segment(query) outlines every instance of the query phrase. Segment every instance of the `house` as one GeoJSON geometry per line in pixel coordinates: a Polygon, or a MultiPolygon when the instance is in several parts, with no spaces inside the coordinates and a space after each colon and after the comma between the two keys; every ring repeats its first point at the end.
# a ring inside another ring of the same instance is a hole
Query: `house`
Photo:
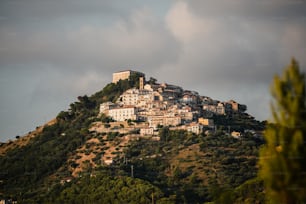
{"type": "Polygon", "coordinates": [[[203,106],[203,110],[206,111],[213,112],[211,113],[216,113],[216,105],[212,104],[204,104],[203,106]]]}
{"type": "Polygon", "coordinates": [[[198,92],[193,91],[185,90],[182,95],[181,102],[186,103],[193,103],[197,104],[200,100],[200,98],[198,92]]]}
{"type": "Polygon", "coordinates": [[[182,99],[180,100],[184,103],[192,103],[196,102],[196,99],[194,95],[186,93],[184,93],[182,99]]]}
{"type": "Polygon", "coordinates": [[[107,159],[103,161],[105,162],[104,163],[107,165],[111,165],[113,163],[113,159],[107,159]]]}
{"type": "Polygon", "coordinates": [[[213,119],[205,118],[199,118],[198,121],[198,123],[204,126],[209,127],[213,127],[214,125],[214,120],[213,119]]]}
{"type": "Polygon", "coordinates": [[[216,114],[221,115],[225,115],[226,111],[225,106],[223,103],[218,103],[218,105],[216,107],[216,114]]]}
{"type": "Polygon", "coordinates": [[[153,92],[157,92],[162,93],[163,91],[163,87],[159,84],[145,84],[144,86],[144,90],[147,90],[153,92]]]}
{"type": "Polygon", "coordinates": [[[139,94],[139,90],[135,88],[131,88],[133,89],[129,89],[122,94],[119,98],[117,102],[117,103],[121,102],[124,105],[131,105],[136,106],[138,102],[139,94]]]}
{"type": "Polygon", "coordinates": [[[17,204],[17,200],[9,199],[2,199],[1,201],[0,199],[0,204],[17,204]]]}
{"type": "Polygon", "coordinates": [[[154,135],[154,128],[150,127],[145,127],[140,129],[140,134],[141,136],[150,135],[154,135]]]}
{"type": "Polygon", "coordinates": [[[191,123],[187,125],[186,126],[186,130],[190,132],[192,132],[196,134],[198,134],[202,133],[203,129],[203,126],[201,124],[197,123],[191,123]]]}
{"type": "Polygon", "coordinates": [[[231,136],[235,138],[240,138],[241,137],[241,133],[236,131],[232,131],[234,132],[231,132],[231,136]]]}

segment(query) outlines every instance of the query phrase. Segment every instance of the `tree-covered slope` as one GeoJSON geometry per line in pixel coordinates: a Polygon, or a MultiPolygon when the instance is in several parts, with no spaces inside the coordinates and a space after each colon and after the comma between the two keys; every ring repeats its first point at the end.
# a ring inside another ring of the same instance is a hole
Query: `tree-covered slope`
{"type": "Polygon", "coordinates": [[[178,203],[183,202],[191,203],[212,201],[219,197],[223,191],[237,187],[245,182],[249,179],[256,177],[257,171],[257,166],[258,150],[264,141],[249,135],[240,139],[236,139],[232,137],[221,133],[208,136],[192,134],[184,131],[168,131],[161,134],[161,141],[140,140],[132,143],[125,153],[128,160],[128,164],[122,164],[122,167],[129,176],[131,164],[133,166],[134,176],[148,181],[160,188],[167,195],[176,196],[178,203]]]}
{"type": "Polygon", "coordinates": [[[154,202],[159,203],[170,203],[174,201],[174,199],[164,197],[163,192],[158,188],[146,181],[129,177],[123,176],[118,177],[110,176],[105,173],[98,173],[100,174],[91,177],[88,175],[74,181],[63,186],[59,185],[51,190],[49,195],[43,198],[43,203],[75,203],[73,204],[81,203],[94,204],[99,203],[103,204],[116,203],[120,204],[123,203],[150,203],[154,202]]]}
{"type": "Polygon", "coordinates": [[[56,123],[49,126],[45,126],[41,133],[32,138],[27,145],[19,148],[15,148],[9,151],[4,155],[0,156],[0,164],[1,168],[0,181],[0,193],[5,197],[10,197],[23,199],[29,197],[35,197],[39,195],[43,195],[54,181],[48,178],[60,169],[60,175],[55,177],[59,179],[64,176],[68,176],[70,172],[61,168],[66,162],[70,155],[79,147],[84,144],[87,138],[90,137],[88,130],[91,123],[97,120],[98,106],[102,101],[114,100],[126,90],[137,85],[138,82],[135,77],[130,80],[126,80],[120,81],[116,84],[110,83],[101,91],[90,97],[86,96],[79,96],[77,102],[70,104],[69,111],[63,111],[58,114],[56,123]]]}
{"type": "MultiPolygon", "coordinates": [[[[102,118],[97,118],[100,103],[108,101],[114,101],[127,89],[138,86],[138,76],[133,76],[128,80],[119,81],[116,85],[112,83],[105,86],[103,90],[91,96],[79,96],[77,102],[71,104],[69,110],[60,112],[57,117],[55,124],[44,127],[42,131],[30,140],[26,146],[13,149],[0,156],[1,173],[0,178],[0,197],[17,199],[18,203],[151,203],[152,199],[157,203],[201,203],[216,200],[223,196],[227,189],[235,189],[248,180],[256,177],[257,169],[258,148],[264,142],[248,133],[240,139],[235,139],[224,132],[229,126],[236,130],[253,128],[262,129],[264,125],[245,114],[214,118],[219,128],[217,132],[197,135],[186,131],[178,130],[173,131],[166,127],[159,129],[160,141],[142,139],[131,141],[123,147],[113,148],[122,150],[117,156],[114,164],[107,166],[99,163],[99,159],[112,142],[119,144],[123,138],[122,134],[111,133],[104,135],[97,134],[89,131],[92,124],[102,118]],[[72,174],[72,170],[79,165],[76,161],[80,148],[85,154],[94,155],[95,166],[88,162],[88,168],[84,169],[79,178],[72,174]],[[101,141],[94,144],[89,142],[93,140],[101,141]],[[67,178],[72,181],[67,183],[67,178]]],[[[239,193],[234,199],[242,200],[239,193]]]]}

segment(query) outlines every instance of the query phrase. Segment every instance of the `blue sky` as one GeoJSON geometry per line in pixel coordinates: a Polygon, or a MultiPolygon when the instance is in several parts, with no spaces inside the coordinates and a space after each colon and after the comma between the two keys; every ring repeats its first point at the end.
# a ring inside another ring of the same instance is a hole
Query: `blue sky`
{"type": "Polygon", "coordinates": [[[6,141],[18,135],[22,135],[53,118],[62,110],[66,110],[79,95],[90,95],[99,90],[111,81],[111,73],[124,69],[138,70],[158,79],[158,81],[172,83],[222,101],[233,99],[248,106],[248,112],[260,120],[268,119],[270,99],[269,87],[275,74],[280,74],[293,56],[299,61],[302,70],[305,71],[306,57],[306,2],[301,0],[272,0],[262,1],[240,0],[222,0],[218,1],[204,0],[176,1],[172,0],[142,1],[91,0],[87,1],[77,0],[0,0],[0,141],[6,141]]]}

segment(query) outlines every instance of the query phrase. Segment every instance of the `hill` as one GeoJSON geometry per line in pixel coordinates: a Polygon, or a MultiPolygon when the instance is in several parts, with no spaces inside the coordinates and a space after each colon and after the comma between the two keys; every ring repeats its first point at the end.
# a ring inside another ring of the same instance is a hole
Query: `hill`
{"type": "MultiPolygon", "coordinates": [[[[38,129],[27,136],[1,146],[0,166],[2,170],[0,175],[1,197],[15,199],[20,203],[148,203],[152,202],[163,203],[201,203],[221,199],[229,195],[232,199],[242,202],[252,197],[250,186],[256,186],[258,193],[262,191],[260,181],[248,181],[257,175],[257,167],[258,149],[264,142],[254,132],[263,130],[264,123],[257,121],[244,111],[232,111],[225,114],[218,114],[208,110],[202,111],[198,108],[199,114],[208,115],[210,119],[214,121],[214,126],[206,127],[198,134],[188,130],[188,126],[176,126],[158,125],[153,134],[140,134],[141,128],[149,121],[135,120],[127,120],[123,122],[115,122],[108,116],[101,113],[100,104],[107,102],[117,103],[124,92],[132,88],[140,88],[139,76],[136,72],[127,79],[108,84],[100,91],[91,96],[78,96],[78,101],[71,104],[69,110],[60,112],[53,122],[38,129]],[[230,130],[244,134],[237,138],[232,137],[230,130]],[[109,183],[114,183],[110,189],[109,183]]],[[[151,78],[147,83],[156,84],[151,78]]],[[[171,101],[174,95],[167,95],[171,101]]],[[[192,100],[187,98],[189,104],[192,100]]]]}
{"type": "Polygon", "coordinates": [[[52,119],[52,120],[43,125],[38,127],[34,130],[23,136],[16,136],[16,140],[14,141],[10,141],[6,143],[2,143],[1,146],[0,151],[0,155],[5,155],[8,151],[13,149],[22,147],[28,144],[32,138],[42,133],[44,127],[50,126],[56,123],[56,119],[52,119]]]}

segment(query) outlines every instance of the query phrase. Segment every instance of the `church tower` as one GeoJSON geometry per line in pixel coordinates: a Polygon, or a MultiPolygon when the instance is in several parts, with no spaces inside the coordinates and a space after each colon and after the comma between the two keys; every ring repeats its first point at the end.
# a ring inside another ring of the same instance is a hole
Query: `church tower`
{"type": "Polygon", "coordinates": [[[140,77],[139,80],[139,90],[143,90],[144,88],[144,77],[140,77]]]}

